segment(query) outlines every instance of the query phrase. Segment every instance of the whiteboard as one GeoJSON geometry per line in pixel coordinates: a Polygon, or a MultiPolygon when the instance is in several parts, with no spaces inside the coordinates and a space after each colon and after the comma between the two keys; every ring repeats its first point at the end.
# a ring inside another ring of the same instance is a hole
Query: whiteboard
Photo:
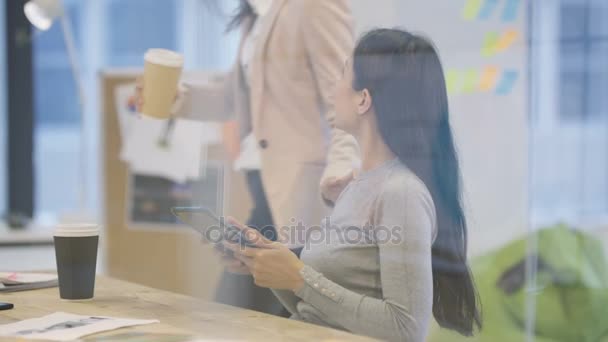
{"type": "Polygon", "coordinates": [[[450,111],[452,124],[460,157],[464,187],[464,198],[469,224],[469,250],[471,255],[476,255],[502,245],[514,238],[522,236],[528,229],[528,95],[526,17],[527,13],[526,2],[517,0],[383,0],[379,1],[351,0],[358,34],[374,27],[388,27],[399,26],[410,31],[423,33],[434,41],[439,50],[446,73],[460,80],[450,94],[450,111]],[[508,83],[514,72],[516,77],[511,84],[502,85],[503,79],[508,83]]]}

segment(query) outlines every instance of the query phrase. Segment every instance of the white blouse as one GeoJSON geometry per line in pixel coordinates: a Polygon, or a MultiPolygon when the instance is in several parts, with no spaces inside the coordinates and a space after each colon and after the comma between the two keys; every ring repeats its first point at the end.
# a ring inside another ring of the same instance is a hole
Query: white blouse
{"type": "MultiPolygon", "coordinates": [[[[245,39],[240,57],[240,62],[247,87],[251,84],[251,70],[250,65],[255,53],[259,38],[260,30],[262,26],[266,15],[270,9],[272,4],[272,0],[248,0],[251,5],[258,16],[251,30],[245,39]]],[[[261,167],[261,162],[260,153],[257,140],[252,132],[244,138],[241,143],[241,151],[234,165],[236,170],[259,170],[261,167]]]]}

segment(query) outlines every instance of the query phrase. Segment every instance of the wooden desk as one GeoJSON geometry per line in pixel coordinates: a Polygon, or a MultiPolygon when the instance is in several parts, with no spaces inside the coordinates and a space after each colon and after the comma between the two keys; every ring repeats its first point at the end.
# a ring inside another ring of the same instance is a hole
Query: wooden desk
{"type": "Polygon", "coordinates": [[[370,341],[370,339],[318,326],[215,303],[198,300],[193,298],[112,279],[98,276],[96,286],[95,299],[87,302],[71,302],[59,300],[58,288],[8,294],[0,294],[0,301],[7,301],[15,304],[15,309],[0,312],[0,324],[5,324],[20,320],[38,317],[59,311],[77,314],[119,317],[141,319],[158,319],[160,323],[115,331],[104,334],[109,336],[132,331],[163,334],[180,334],[191,335],[205,339],[226,340],[224,339],[255,341],[370,341]]]}

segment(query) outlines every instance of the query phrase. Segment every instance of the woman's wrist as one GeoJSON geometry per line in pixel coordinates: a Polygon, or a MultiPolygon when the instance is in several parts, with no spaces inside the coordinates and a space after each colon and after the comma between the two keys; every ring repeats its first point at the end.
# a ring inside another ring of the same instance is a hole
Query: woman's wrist
{"type": "Polygon", "coordinates": [[[295,285],[291,290],[295,293],[302,289],[304,287],[305,283],[304,277],[303,277],[301,272],[305,265],[301,260],[298,260],[298,262],[296,265],[296,271],[297,269],[295,285]]]}

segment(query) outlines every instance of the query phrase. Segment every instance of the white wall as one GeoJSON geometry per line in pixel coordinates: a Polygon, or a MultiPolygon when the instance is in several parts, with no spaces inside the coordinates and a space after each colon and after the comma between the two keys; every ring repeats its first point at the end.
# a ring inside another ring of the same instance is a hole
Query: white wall
{"type": "Polygon", "coordinates": [[[41,271],[54,270],[56,269],[54,247],[52,246],[26,246],[12,247],[0,246],[0,271],[10,272],[17,271],[41,271]]]}
{"type": "Polygon", "coordinates": [[[500,0],[495,14],[487,21],[465,21],[461,15],[466,0],[376,0],[351,0],[358,30],[362,31],[379,26],[390,27],[399,26],[409,30],[423,33],[434,41],[440,52],[445,69],[479,67],[490,65],[519,69],[519,79],[509,96],[498,96],[493,93],[475,93],[450,96],[451,119],[459,150],[464,181],[465,197],[469,220],[470,252],[474,255],[501,245],[508,241],[525,233],[528,226],[528,198],[527,194],[528,168],[527,89],[526,69],[525,6],[520,7],[517,21],[509,23],[501,22],[500,16],[505,0],[500,0]],[[487,31],[494,30],[501,33],[508,28],[516,28],[521,34],[515,45],[504,53],[491,57],[481,57],[481,47],[487,31]]]}
{"type": "Polygon", "coordinates": [[[353,14],[356,20],[356,31],[360,34],[376,27],[390,27],[403,25],[403,17],[400,11],[403,0],[351,0],[351,3],[353,14]]]}

